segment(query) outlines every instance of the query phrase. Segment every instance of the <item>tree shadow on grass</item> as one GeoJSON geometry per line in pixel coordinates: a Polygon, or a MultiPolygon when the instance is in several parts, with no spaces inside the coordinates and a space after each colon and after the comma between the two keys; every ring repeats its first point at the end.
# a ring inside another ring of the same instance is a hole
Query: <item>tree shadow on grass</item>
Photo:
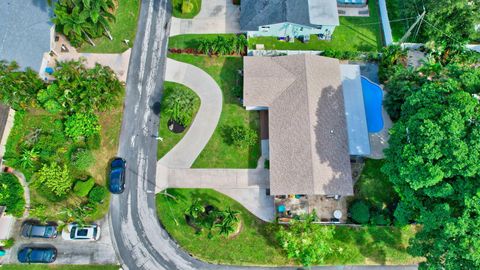
{"type": "Polygon", "coordinates": [[[204,192],[208,190],[206,189],[194,189],[191,193],[191,200],[192,202],[195,198],[199,198],[202,200],[202,204],[206,204],[204,205],[215,203],[220,203],[220,200],[216,197],[208,192],[204,192]]]}

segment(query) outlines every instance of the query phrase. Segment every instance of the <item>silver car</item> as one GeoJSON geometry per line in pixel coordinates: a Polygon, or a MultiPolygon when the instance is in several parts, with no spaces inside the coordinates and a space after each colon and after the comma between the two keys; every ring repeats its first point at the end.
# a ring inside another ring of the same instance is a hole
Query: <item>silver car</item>
{"type": "Polygon", "coordinates": [[[72,223],[67,226],[67,230],[62,231],[62,238],[66,240],[76,240],[91,241],[95,241],[99,239],[100,237],[100,228],[99,226],[95,224],[89,225],[80,225],[76,223],[72,223]]]}

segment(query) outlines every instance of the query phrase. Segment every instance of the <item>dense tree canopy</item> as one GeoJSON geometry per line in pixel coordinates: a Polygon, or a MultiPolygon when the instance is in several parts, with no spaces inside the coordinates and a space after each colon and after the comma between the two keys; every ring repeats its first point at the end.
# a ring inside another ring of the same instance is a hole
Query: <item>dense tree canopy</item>
{"type": "Polygon", "coordinates": [[[18,216],[22,216],[25,204],[25,200],[23,196],[23,188],[16,177],[12,174],[2,173],[0,175],[0,205],[6,206],[6,212],[13,215],[18,216]]]}
{"type": "Polygon", "coordinates": [[[422,225],[422,229],[412,241],[409,250],[412,255],[427,257],[427,262],[420,264],[420,269],[480,269],[479,197],[480,191],[480,94],[480,73],[476,65],[450,62],[445,66],[435,61],[429,61],[417,70],[401,68],[386,84],[388,91],[386,104],[397,121],[390,130],[389,148],[385,152],[387,161],[381,171],[388,175],[400,197],[400,201],[395,212],[397,223],[402,224],[416,222],[422,225]]]}

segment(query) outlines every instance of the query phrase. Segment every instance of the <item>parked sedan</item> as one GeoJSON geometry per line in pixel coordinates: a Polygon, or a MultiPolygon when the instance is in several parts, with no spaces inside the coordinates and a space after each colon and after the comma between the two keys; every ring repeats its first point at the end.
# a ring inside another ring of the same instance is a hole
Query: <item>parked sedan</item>
{"type": "Polygon", "coordinates": [[[125,181],[126,161],[122,158],[118,158],[117,156],[111,163],[109,177],[109,189],[112,193],[119,194],[123,192],[125,188],[125,181]]]}
{"type": "Polygon", "coordinates": [[[56,248],[52,247],[24,247],[18,252],[17,257],[19,262],[24,263],[50,263],[54,262],[56,258],[57,252],[56,248]]]}
{"type": "Polygon", "coordinates": [[[41,225],[29,223],[25,223],[22,228],[22,234],[24,237],[47,238],[53,238],[57,237],[57,227],[53,225],[41,225]]]}
{"type": "Polygon", "coordinates": [[[62,233],[62,238],[66,240],[75,240],[94,241],[98,240],[100,237],[100,228],[99,226],[95,224],[89,225],[84,225],[84,226],[74,223],[68,225],[68,230],[64,230],[62,233]]]}

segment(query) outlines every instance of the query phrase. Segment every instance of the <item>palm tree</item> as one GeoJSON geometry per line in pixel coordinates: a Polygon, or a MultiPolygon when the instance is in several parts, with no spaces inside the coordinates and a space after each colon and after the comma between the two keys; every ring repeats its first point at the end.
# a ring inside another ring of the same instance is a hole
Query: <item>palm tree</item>
{"type": "Polygon", "coordinates": [[[232,210],[229,206],[226,210],[222,211],[223,220],[224,224],[225,222],[228,223],[235,224],[239,221],[238,216],[240,213],[240,212],[236,210],[232,210]]]}
{"type": "Polygon", "coordinates": [[[204,213],[205,211],[205,210],[204,206],[200,203],[202,201],[198,198],[197,198],[193,200],[191,205],[185,210],[185,214],[190,216],[196,219],[200,216],[199,215],[204,213]]]}
{"type": "Polygon", "coordinates": [[[210,54],[210,52],[212,48],[212,42],[210,40],[206,39],[200,39],[198,45],[198,51],[199,51],[204,54],[210,54]]]}
{"type": "Polygon", "coordinates": [[[235,231],[235,229],[234,224],[225,222],[223,222],[215,224],[215,227],[219,228],[219,234],[222,235],[228,236],[229,235],[233,232],[235,231]]]}
{"type": "Polygon", "coordinates": [[[195,97],[189,92],[176,88],[174,92],[165,98],[164,105],[164,112],[171,117],[170,118],[176,122],[181,125],[186,126],[190,123],[193,117],[193,112],[195,105],[195,97]]]}
{"type": "Polygon", "coordinates": [[[242,54],[245,50],[245,49],[248,45],[248,41],[244,34],[240,35],[237,35],[235,39],[235,52],[238,54],[242,54]]]}
{"type": "Polygon", "coordinates": [[[34,148],[33,148],[29,150],[28,149],[24,149],[22,152],[22,154],[20,159],[20,163],[23,168],[29,168],[33,167],[33,162],[38,159],[39,155],[39,152],[34,148]]]}

